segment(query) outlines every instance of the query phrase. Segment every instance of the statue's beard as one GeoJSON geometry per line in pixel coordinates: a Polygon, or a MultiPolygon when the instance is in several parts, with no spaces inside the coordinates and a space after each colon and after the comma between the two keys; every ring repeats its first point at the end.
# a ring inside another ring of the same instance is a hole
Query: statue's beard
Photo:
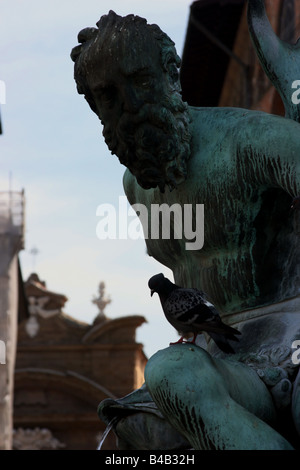
{"type": "Polygon", "coordinates": [[[112,153],[117,155],[121,163],[125,165],[136,178],[139,184],[145,189],[158,187],[163,193],[166,184],[171,190],[187,178],[187,161],[190,155],[189,117],[186,104],[182,102],[181,95],[174,93],[167,103],[153,104],[145,103],[135,115],[124,111],[115,129],[111,128],[108,123],[104,123],[103,135],[108,146],[112,153]]]}

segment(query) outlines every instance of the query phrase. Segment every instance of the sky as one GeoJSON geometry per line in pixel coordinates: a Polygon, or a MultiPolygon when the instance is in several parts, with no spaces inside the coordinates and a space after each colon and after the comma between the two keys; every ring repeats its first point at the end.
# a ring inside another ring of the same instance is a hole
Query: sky
{"type": "MultiPolygon", "coordinates": [[[[137,329],[137,341],[143,343],[147,358],[178,338],[178,333],[165,321],[157,295],[150,298],[148,283],[150,276],[162,272],[173,281],[171,271],[147,255],[144,239],[120,239],[118,232],[115,239],[100,240],[96,231],[100,219],[97,210],[100,204],[109,204],[115,208],[117,219],[124,210],[124,193],[122,179],[125,168],[109,151],[104,142],[101,123],[78,92],[73,77],[73,63],[70,58],[70,51],[77,43],[77,34],[82,28],[94,26],[101,16],[111,9],[121,15],[136,14],[161,27],[175,43],[178,54],[182,56],[191,0],[58,0],[0,0],[0,83],[5,85],[5,96],[0,94],[3,133],[0,137],[0,191],[21,191],[24,187],[26,200],[25,223],[25,247],[20,254],[21,270],[25,281],[32,271],[38,273],[41,280],[45,281],[48,289],[68,296],[63,312],[77,319],[91,324],[98,311],[92,300],[98,293],[99,282],[105,281],[106,292],[112,299],[105,312],[110,319],[135,314],[144,316],[148,322],[137,329]],[[34,248],[38,254],[31,254],[34,248]]],[[[134,220],[133,215],[128,215],[128,224],[134,220]]]]}

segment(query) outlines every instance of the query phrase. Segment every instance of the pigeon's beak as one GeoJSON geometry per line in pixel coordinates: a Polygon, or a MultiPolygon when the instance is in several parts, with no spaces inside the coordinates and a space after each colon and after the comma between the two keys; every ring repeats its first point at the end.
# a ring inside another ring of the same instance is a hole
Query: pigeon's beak
{"type": "Polygon", "coordinates": [[[151,289],[151,298],[155,292],[155,291],[151,289]]]}

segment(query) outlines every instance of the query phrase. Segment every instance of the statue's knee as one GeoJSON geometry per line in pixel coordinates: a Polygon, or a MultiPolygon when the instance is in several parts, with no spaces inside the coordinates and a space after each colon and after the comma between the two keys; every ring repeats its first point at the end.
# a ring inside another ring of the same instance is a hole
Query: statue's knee
{"type": "Polygon", "coordinates": [[[211,401],[216,394],[220,399],[220,395],[226,393],[222,377],[215,365],[214,360],[205,350],[193,345],[181,344],[172,346],[166,349],[159,351],[149,359],[145,369],[145,379],[148,389],[154,400],[168,400],[171,394],[175,393],[177,398],[189,396],[191,402],[197,394],[197,402],[202,399],[205,401],[208,395],[211,401]]]}

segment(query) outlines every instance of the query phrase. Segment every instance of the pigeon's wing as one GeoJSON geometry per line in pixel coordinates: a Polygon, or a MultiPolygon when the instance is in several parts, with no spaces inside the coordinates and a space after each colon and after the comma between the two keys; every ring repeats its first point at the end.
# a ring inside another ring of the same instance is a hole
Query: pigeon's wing
{"type": "Polygon", "coordinates": [[[196,289],[189,289],[179,288],[174,290],[164,302],[163,309],[167,320],[182,334],[193,332],[195,334],[205,331],[212,336],[214,340],[222,351],[227,352],[235,352],[226,339],[237,341],[234,335],[241,332],[223,323],[218,312],[214,306],[206,300],[204,294],[200,291],[196,289]]]}
{"type": "Polygon", "coordinates": [[[187,289],[181,288],[173,291],[166,301],[164,303],[164,309],[165,313],[181,322],[190,324],[193,323],[201,323],[219,318],[218,312],[216,311],[215,307],[204,298],[201,292],[196,289],[187,289]]]}

